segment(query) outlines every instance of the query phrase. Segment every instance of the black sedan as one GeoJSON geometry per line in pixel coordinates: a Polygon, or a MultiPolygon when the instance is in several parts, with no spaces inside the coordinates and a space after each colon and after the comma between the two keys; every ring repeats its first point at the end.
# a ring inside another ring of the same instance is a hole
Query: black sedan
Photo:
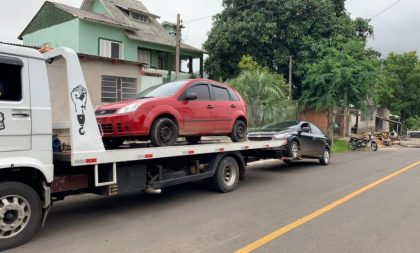
{"type": "Polygon", "coordinates": [[[278,158],[282,158],[285,163],[289,163],[294,160],[305,158],[314,159],[319,159],[320,163],[326,165],[330,162],[331,143],[327,136],[318,127],[311,123],[303,121],[298,122],[294,121],[287,121],[285,122],[276,122],[257,129],[251,130],[248,136],[248,140],[253,141],[281,140],[285,140],[285,145],[274,150],[269,150],[261,153],[261,156],[274,156],[278,158]]]}

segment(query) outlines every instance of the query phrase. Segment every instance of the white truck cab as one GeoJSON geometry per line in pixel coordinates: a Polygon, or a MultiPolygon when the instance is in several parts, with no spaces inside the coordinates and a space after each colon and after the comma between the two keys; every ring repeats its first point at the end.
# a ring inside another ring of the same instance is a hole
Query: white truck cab
{"type": "MultiPolygon", "coordinates": [[[[11,244],[24,240],[27,234],[22,232],[27,228],[31,229],[28,219],[33,213],[37,218],[41,217],[41,209],[37,211],[30,208],[27,199],[34,199],[37,193],[38,197],[35,201],[47,210],[50,205],[50,189],[48,184],[52,182],[54,172],[51,141],[52,135],[52,128],[48,81],[45,62],[45,58],[36,50],[8,45],[0,44],[0,178],[3,183],[0,186],[1,190],[8,192],[22,192],[22,196],[11,194],[0,197],[0,249],[11,244]],[[14,184],[9,182],[20,182],[20,184],[14,184]]],[[[35,222],[34,226],[38,226],[39,222],[35,222]]]]}

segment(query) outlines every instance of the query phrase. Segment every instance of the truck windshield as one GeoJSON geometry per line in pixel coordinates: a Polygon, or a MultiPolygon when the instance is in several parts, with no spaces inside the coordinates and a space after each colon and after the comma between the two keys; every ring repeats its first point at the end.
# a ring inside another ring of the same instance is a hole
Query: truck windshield
{"type": "Polygon", "coordinates": [[[189,80],[183,80],[185,81],[180,81],[168,83],[160,85],[157,85],[150,87],[143,91],[139,93],[136,97],[138,99],[154,97],[169,97],[175,95],[177,91],[183,87],[188,81],[189,80]]]}

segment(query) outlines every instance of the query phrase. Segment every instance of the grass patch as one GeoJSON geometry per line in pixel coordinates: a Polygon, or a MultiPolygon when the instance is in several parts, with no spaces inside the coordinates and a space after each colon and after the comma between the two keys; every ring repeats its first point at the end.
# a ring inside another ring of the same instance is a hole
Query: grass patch
{"type": "Polygon", "coordinates": [[[334,139],[333,144],[332,152],[335,153],[340,153],[347,152],[351,151],[349,147],[348,141],[341,140],[337,139],[334,139]]]}

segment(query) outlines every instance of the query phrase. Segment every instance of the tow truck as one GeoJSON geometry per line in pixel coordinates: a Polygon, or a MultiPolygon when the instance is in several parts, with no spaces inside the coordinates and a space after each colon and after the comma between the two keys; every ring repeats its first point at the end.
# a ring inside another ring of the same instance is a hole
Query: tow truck
{"type": "Polygon", "coordinates": [[[10,249],[26,243],[43,226],[53,203],[71,195],[90,193],[108,196],[140,191],[157,193],[166,187],[189,182],[205,180],[212,184],[215,190],[223,193],[233,191],[238,187],[239,179],[244,179],[247,162],[261,158],[275,158],[277,152],[268,152],[268,157],[264,151],[282,149],[286,142],[282,140],[264,141],[249,141],[238,143],[220,142],[192,145],[179,145],[168,147],[132,147],[109,150],[105,149],[78,57],[71,48],[59,48],[42,54],[34,49],[0,43],[0,68],[4,77],[0,82],[0,250],[10,249]],[[64,58],[67,78],[62,85],[67,85],[67,94],[69,119],[66,123],[70,134],[70,142],[71,150],[54,152],[52,146],[54,128],[63,127],[62,121],[59,125],[52,121],[52,105],[50,101],[50,86],[47,73],[47,64],[54,64],[54,59],[64,58]]]}

